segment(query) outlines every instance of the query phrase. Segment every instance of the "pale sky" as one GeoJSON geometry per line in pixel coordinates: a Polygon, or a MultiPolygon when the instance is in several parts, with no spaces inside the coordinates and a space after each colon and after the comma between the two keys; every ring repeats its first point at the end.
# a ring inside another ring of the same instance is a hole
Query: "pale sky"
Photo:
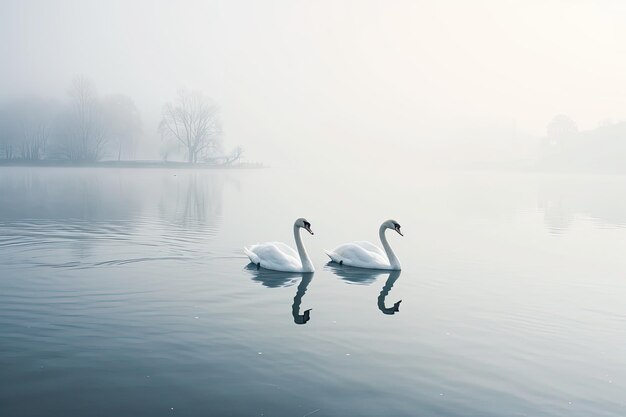
{"type": "Polygon", "coordinates": [[[1,100],[23,94],[62,98],[74,74],[88,75],[102,94],[123,93],[133,97],[143,115],[146,140],[155,139],[160,109],[180,88],[201,89],[219,103],[223,119],[225,147],[244,145],[248,159],[278,164],[287,159],[299,163],[304,160],[335,161],[338,154],[364,163],[385,154],[414,158],[453,136],[456,142],[493,128],[497,131],[513,126],[531,136],[540,136],[553,115],[564,113],[575,119],[581,129],[594,128],[602,119],[626,120],[626,2],[569,0],[517,1],[324,1],[320,0],[250,1],[1,1],[0,8],[1,100]]]}

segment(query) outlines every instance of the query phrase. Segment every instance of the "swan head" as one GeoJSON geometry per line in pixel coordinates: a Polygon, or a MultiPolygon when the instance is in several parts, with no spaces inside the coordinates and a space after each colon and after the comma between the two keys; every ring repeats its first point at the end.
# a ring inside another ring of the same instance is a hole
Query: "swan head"
{"type": "Polygon", "coordinates": [[[383,223],[383,225],[385,228],[394,230],[399,234],[402,236],[403,236],[400,229],[401,227],[400,225],[397,221],[393,220],[387,220],[387,221],[383,223]]]}
{"type": "Polygon", "coordinates": [[[295,225],[297,227],[302,228],[309,232],[312,235],[314,235],[314,233],[311,229],[311,223],[309,222],[304,218],[300,218],[296,220],[295,225]]]}

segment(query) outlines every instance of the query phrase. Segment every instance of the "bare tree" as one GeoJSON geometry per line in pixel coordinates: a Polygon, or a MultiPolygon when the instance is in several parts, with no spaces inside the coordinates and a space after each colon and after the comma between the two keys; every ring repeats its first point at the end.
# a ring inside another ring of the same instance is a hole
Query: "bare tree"
{"type": "Polygon", "coordinates": [[[12,144],[10,141],[11,136],[9,132],[9,128],[8,117],[7,113],[6,108],[2,107],[0,110],[0,156],[4,159],[11,159],[12,155],[12,144]]]}
{"type": "Polygon", "coordinates": [[[121,160],[122,154],[132,155],[133,153],[136,140],[141,130],[141,119],[139,111],[131,98],[125,95],[118,94],[106,97],[102,101],[102,106],[107,127],[108,141],[115,146],[118,160],[121,160]]]}
{"type": "Polygon", "coordinates": [[[237,146],[233,150],[230,155],[226,156],[224,162],[225,165],[231,165],[234,163],[238,162],[241,158],[243,154],[243,149],[241,146],[237,146]]]}
{"type": "Polygon", "coordinates": [[[107,138],[102,108],[93,85],[87,78],[80,76],[74,79],[69,90],[70,103],[60,121],[59,130],[59,142],[58,151],[61,156],[73,161],[98,161],[103,157],[107,138]]]}
{"type": "Polygon", "coordinates": [[[164,139],[178,142],[185,147],[187,154],[187,161],[192,164],[215,153],[220,150],[221,125],[219,119],[217,106],[206,96],[200,92],[189,92],[181,89],[178,94],[176,101],[165,105],[162,119],[159,125],[159,131],[164,139]]]}
{"type": "Polygon", "coordinates": [[[0,108],[0,156],[4,159],[13,159],[17,157],[17,152],[18,148],[16,126],[13,120],[11,108],[8,104],[6,104],[0,108]]]}
{"type": "Polygon", "coordinates": [[[15,116],[14,121],[17,125],[18,136],[21,158],[25,160],[39,160],[45,157],[47,145],[52,131],[52,124],[56,111],[55,103],[41,99],[33,98],[16,103],[14,108],[15,116]]]}
{"type": "Polygon", "coordinates": [[[37,98],[15,100],[6,104],[0,112],[0,151],[5,159],[39,160],[45,156],[46,147],[51,134],[53,117],[56,111],[54,103],[37,98]]]}
{"type": "Polygon", "coordinates": [[[554,117],[547,126],[546,131],[546,139],[548,144],[552,146],[557,146],[561,147],[569,141],[570,141],[577,136],[579,132],[576,123],[568,116],[561,114],[554,117]]]}

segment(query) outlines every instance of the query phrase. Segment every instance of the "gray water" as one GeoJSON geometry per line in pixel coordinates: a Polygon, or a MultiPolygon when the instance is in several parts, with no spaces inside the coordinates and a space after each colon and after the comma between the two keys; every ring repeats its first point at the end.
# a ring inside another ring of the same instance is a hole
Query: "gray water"
{"type": "Polygon", "coordinates": [[[531,416],[626,416],[626,256],[626,178],[615,176],[557,175],[464,172],[368,173],[351,170],[329,174],[277,169],[240,171],[132,170],[64,168],[1,168],[0,173],[0,415],[4,417],[35,416],[531,416]],[[401,222],[404,238],[390,231],[389,238],[404,266],[401,273],[363,271],[328,265],[322,250],[353,239],[377,242],[378,224],[389,217],[401,222]],[[310,221],[316,236],[303,236],[317,270],[313,275],[283,274],[249,268],[241,250],[244,245],[276,239],[293,245],[292,222],[301,215],[310,221]]]}

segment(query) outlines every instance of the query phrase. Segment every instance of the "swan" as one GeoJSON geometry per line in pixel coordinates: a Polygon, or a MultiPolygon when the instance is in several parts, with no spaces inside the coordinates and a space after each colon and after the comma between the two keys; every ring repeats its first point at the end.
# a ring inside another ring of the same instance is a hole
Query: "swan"
{"type": "Polygon", "coordinates": [[[344,265],[362,268],[390,270],[401,270],[401,265],[399,260],[393,251],[387,240],[384,232],[388,229],[394,230],[403,237],[403,235],[400,230],[400,225],[394,220],[387,220],[380,225],[379,234],[384,250],[369,242],[365,241],[361,241],[343,244],[330,251],[325,251],[332,261],[344,265]]]}
{"type": "Polygon", "coordinates": [[[293,229],[297,252],[287,245],[281,242],[270,242],[244,247],[244,252],[257,267],[276,271],[289,272],[314,272],[314,267],[303,245],[300,234],[300,229],[303,228],[312,235],[311,225],[305,218],[299,218],[294,223],[293,229]]]}

